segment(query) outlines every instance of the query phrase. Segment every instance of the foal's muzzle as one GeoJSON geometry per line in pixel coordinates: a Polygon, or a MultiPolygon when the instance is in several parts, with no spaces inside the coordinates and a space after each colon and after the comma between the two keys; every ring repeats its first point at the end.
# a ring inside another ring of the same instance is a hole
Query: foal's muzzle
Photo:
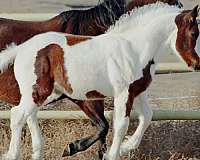
{"type": "Polygon", "coordinates": [[[196,71],[200,71],[200,59],[199,61],[197,60],[198,61],[193,61],[192,66],[191,67],[196,71]]]}
{"type": "Polygon", "coordinates": [[[194,68],[195,71],[200,71],[200,65],[198,64],[199,65],[195,65],[194,68]]]}

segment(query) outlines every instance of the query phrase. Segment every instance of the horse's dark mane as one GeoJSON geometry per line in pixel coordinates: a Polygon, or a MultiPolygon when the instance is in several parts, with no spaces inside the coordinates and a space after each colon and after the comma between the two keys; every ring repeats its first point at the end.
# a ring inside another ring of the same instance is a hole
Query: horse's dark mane
{"type": "Polygon", "coordinates": [[[118,20],[121,15],[125,13],[126,10],[125,5],[125,1],[123,0],[105,0],[104,2],[92,8],[85,10],[76,10],[66,11],[60,14],[62,15],[64,20],[63,31],[64,31],[66,27],[69,27],[66,25],[70,25],[72,29],[72,34],[80,34],[80,30],[84,24],[89,23],[95,23],[95,25],[101,27],[102,33],[106,31],[109,27],[109,26],[114,24],[116,20],[118,20]]]}

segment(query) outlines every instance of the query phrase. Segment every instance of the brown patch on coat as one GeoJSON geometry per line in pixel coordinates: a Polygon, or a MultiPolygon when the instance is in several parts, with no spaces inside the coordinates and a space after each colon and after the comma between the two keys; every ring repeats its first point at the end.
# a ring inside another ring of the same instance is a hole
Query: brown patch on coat
{"type": "Polygon", "coordinates": [[[188,65],[189,66],[199,70],[200,68],[200,62],[199,57],[195,50],[196,42],[197,39],[199,35],[199,31],[197,21],[196,19],[198,15],[198,6],[197,6],[192,10],[186,10],[184,11],[175,18],[175,22],[177,26],[178,29],[176,43],[176,48],[179,53],[188,65]]]}
{"type": "Polygon", "coordinates": [[[51,68],[49,59],[48,54],[49,49],[50,49],[48,45],[46,48],[42,49],[38,52],[38,54],[36,58],[35,65],[35,73],[37,77],[36,84],[33,85],[33,91],[32,96],[36,104],[41,105],[52,92],[54,84],[54,79],[51,75],[51,68]]]}
{"type": "Polygon", "coordinates": [[[66,36],[67,42],[67,43],[69,46],[73,46],[74,45],[82,42],[87,40],[92,39],[92,37],[86,36],[78,36],[72,35],[68,35],[66,36]]]}
{"type": "Polygon", "coordinates": [[[126,117],[131,115],[130,114],[130,113],[132,109],[133,101],[134,103],[134,98],[136,97],[143,92],[148,88],[152,80],[152,77],[150,71],[151,65],[155,63],[154,62],[152,59],[146,66],[143,70],[143,77],[142,77],[139,79],[135,81],[129,85],[129,88],[128,93],[129,91],[128,99],[126,105],[126,117]]]}
{"type": "Polygon", "coordinates": [[[65,91],[69,93],[71,95],[73,91],[69,82],[68,83],[68,79],[64,66],[64,52],[61,47],[55,44],[51,44],[46,47],[40,50],[36,58],[35,67],[35,71],[37,78],[36,83],[33,87],[33,91],[32,95],[35,103],[39,105],[43,103],[46,99],[52,92],[54,86],[54,82],[56,82],[65,89],[65,91]]]}
{"type": "Polygon", "coordinates": [[[86,97],[89,99],[93,99],[97,98],[102,99],[106,97],[107,96],[105,96],[97,91],[95,90],[91,91],[86,93],[86,97]]]}
{"type": "Polygon", "coordinates": [[[50,50],[49,53],[49,57],[51,68],[51,75],[57,83],[63,87],[64,87],[65,91],[69,93],[70,94],[72,94],[73,90],[72,91],[71,85],[68,81],[67,72],[65,69],[64,64],[64,53],[63,49],[59,46],[55,44],[50,44],[52,45],[49,45],[50,50]]]}

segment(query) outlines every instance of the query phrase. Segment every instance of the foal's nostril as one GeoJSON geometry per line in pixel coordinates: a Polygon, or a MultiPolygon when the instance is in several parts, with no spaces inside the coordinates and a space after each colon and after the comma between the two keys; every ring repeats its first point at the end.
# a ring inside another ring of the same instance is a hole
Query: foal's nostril
{"type": "Polygon", "coordinates": [[[196,66],[195,64],[194,70],[196,71],[200,71],[200,65],[198,63],[196,66]]]}

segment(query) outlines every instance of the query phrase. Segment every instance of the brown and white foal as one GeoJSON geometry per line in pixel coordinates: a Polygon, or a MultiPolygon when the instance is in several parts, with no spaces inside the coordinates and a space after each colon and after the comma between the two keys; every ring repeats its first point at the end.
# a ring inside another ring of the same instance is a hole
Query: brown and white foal
{"type": "MultiPolygon", "coordinates": [[[[20,90],[22,97],[19,105],[15,107],[11,110],[11,124],[12,136],[9,150],[7,154],[3,155],[3,159],[16,159],[19,155],[19,147],[21,130],[27,119],[32,118],[32,122],[30,126],[33,142],[33,159],[40,159],[41,155],[41,139],[38,124],[36,119],[37,107],[45,103],[48,97],[52,95],[55,90],[65,94],[72,100],[78,104],[83,104],[85,100],[97,100],[102,99],[106,96],[114,96],[114,136],[112,145],[109,152],[103,158],[110,160],[117,160],[122,155],[138,147],[144,132],[150,123],[152,115],[152,112],[148,104],[145,92],[144,92],[149,85],[154,74],[154,69],[151,65],[159,62],[161,54],[165,54],[167,50],[172,49],[182,60],[195,69],[200,69],[199,57],[197,55],[195,50],[196,40],[199,34],[196,18],[198,14],[198,6],[190,11],[186,11],[160,3],[140,8],[124,16],[105,34],[91,39],[80,43],[72,46],[69,45],[69,40],[64,34],[56,33],[47,33],[36,36],[23,44],[13,48],[5,50],[0,58],[0,68],[4,69],[15,59],[14,71],[20,90]],[[134,135],[127,141],[123,143],[122,142],[127,130],[129,122],[129,117],[135,96],[138,96],[139,105],[135,105],[135,109],[139,114],[140,123],[134,135]],[[184,41],[180,38],[184,36],[184,41]]],[[[107,134],[107,127],[103,121],[99,121],[99,114],[102,109],[100,105],[96,110],[84,110],[89,117],[98,124],[99,129],[95,135],[87,137],[69,144],[65,150],[64,155],[71,155],[79,151],[83,151],[107,134]]]]}
{"type": "MultiPolygon", "coordinates": [[[[50,31],[63,32],[73,34],[81,35],[94,36],[102,34],[112,25],[118,20],[120,16],[126,12],[138,7],[153,3],[160,1],[167,3],[171,5],[176,5],[180,7],[182,6],[179,0],[106,0],[105,2],[93,8],[86,10],[73,10],[64,12],[55,17],[51,19],[46,21],[36,22],[31,22],[12,20],[1,18],[0,21],[0,51],[6,49],[6,47],[12,43],[19,45],[35,35],[46,32],[50,31]]],[[[18,105],[21,97],[18,85],[15,79],[12,65],[8,70],[1,74],[0,75],[0,100],[16,105],[18,105]]],[[[89,103],[88,105],[94,105],[89,103]]],[[[100,104],[103,105],[103,103],[100,104]]]]}

